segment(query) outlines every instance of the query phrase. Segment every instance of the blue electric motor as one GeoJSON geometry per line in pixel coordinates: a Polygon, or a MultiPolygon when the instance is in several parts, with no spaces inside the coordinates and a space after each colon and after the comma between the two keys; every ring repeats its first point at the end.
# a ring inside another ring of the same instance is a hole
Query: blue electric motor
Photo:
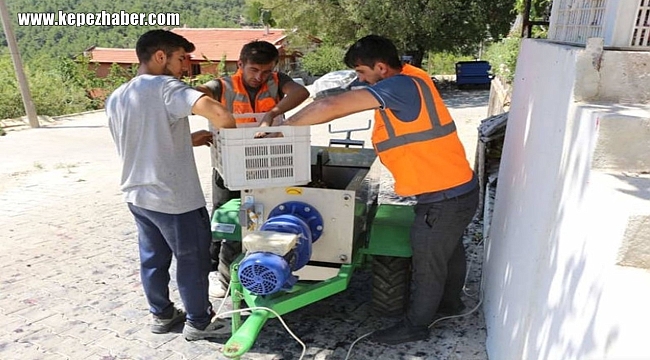
{"type": "Polygon", "coordinates": [[[259,230],[298,235],[298,239],[294,247],[287,254],[281,255],[268,252],[249,252],[239,264],[238,275],[242,286],[252,293],[259,295],[267,295],[275,293],[281,290],[289,290],[298,279],[291,273],[302,268],[309,262],[312,252],[312,244],[321,236],[323,229],[323,221],[319,212],[308,204],[301,202],[286,202],[275,207],[269,214],[267,221],[261,226],[259,230]]]}

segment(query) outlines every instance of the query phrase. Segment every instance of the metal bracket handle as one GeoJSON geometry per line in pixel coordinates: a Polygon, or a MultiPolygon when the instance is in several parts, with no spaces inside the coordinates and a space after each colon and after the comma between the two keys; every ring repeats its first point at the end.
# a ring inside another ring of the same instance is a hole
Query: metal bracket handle
{"type": "Polygon", "coordinates": [[[333,131],[331,123],[328,126],[328,130],[330,134],[339,133],[346,133],[346,139],[330,139],[329,144],[330,146],[335,145],[343,145],[347,148],[350,146],[358,146],[363,147],[365,143],[363,140],[351,140],[351,133],[354,131],[363,131],[371,129],[371,120],[368,120],[368,125],[364,128],[347,129],[341,130],[337,130],[333,131]]]}

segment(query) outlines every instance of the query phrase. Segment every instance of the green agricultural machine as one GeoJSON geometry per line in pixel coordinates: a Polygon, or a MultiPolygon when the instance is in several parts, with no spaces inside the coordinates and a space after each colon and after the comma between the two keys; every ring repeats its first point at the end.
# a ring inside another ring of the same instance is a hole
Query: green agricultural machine
{"type": "Polygon", "coordinates": [[[238,358],[250,350],[267,320],[285,314],[346,290],[356,270],[371,267],[373,276],[372,299],[373,310],[379,315],[393,316],[403,312],[408,302],[411,252],[409,240],[409,229],[414,217],[411,205],[379,204],[381,165],[372,149],[332,146],[326,147],[310,146],[302,151],[312,154],[307,164],[308,181],[303,185],[262,187],[260,179],[268,177],[271,184],[274,176],[294,176],[285,181],[291,183],[297,170],[296,152],[301,151],[295,142],[287,145],[288,138],[264,138],[264,143],[252,141],[241,145],[244,149],[246,169],[246,179],[254,179],[255,184],[236,185],[241,189],[241,198],[232,200],[214,212],[212,220],[213,239],[223,239],[219,267],[220,278],[230,287],[233,309],[253,308],[245,319],[236,312],[232,317],[232,333],[223,350],[224,356],[238,358]]]}

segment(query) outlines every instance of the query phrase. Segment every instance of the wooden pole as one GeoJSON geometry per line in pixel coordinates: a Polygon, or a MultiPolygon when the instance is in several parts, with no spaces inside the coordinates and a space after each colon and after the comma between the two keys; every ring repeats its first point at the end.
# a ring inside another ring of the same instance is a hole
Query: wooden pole
{"type": "Polygon", "coordinates": [[[0,18],[2,21],[4,31],[8,43],[14,66],[26,114],[28,118],[30,126],[34,128],[40,127],[35,108],[31,96],[27,80],[24,72],[20,55],[12,28],[8,9],[4,0],[0,0],[0,18]]]}

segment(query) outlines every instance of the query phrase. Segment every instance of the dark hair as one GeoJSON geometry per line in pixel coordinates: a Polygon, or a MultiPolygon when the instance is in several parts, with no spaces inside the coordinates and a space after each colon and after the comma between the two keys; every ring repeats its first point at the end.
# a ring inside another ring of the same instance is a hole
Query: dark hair
{"type": "Polygon", "coordinates": [[[251,63],[264,65],[277,61],[279,57],[279,53],[277,49],[274,45],[269,42],[265,41],[253,41],[243,46],[241,50],[239,60],[245,64],[249,62],[251,63]]]}
{"type": "Polygon", "coordinates": [[[359,65],[364,65],[372,68],[378,62],[383,62],[392,68],[399,69],[403,68],[396,48],[392,41],[384,37],[376,35],[368,35],[356,41],[347,51],[344,58],[344,62],[348,67],[353,68],[359,65]]]}
{"type": "Polygon", "coordinates": [[[151,30],[141,35],[136,44],[136,53],[140,63],[144,63],[148,62],[156,51],[163,50],[168,57],[172,55],[173,52],[182,48],[188,53],[195,50],[195,46],[184,37],[170,31],[158,29],[159,30],[151,30]]]}

